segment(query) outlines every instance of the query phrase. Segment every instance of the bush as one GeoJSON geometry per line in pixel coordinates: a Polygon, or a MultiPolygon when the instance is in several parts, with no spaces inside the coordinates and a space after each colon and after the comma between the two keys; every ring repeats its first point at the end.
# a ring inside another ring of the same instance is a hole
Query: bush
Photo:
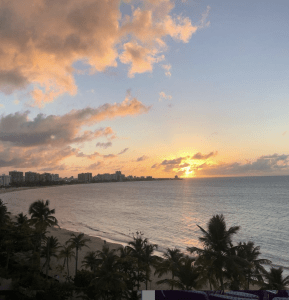
{"type": "Polygon", "coordinates": [[[83,288],[88,287],[92,279],[96,277],[95,276],[91,271],[84,270],[80,270],[82,271],[78,271],[76,276],[74,278],[74,282],[75,286],[83,288]]]}

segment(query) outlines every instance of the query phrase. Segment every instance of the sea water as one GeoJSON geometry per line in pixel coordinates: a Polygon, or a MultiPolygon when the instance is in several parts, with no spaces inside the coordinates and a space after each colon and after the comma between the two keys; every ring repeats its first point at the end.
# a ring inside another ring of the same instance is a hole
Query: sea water
{"type": "Polygon", "coordinates": [[[164,180],[129,182],[83,184],[18,191],[0,195],[11,213],[16,214],[21,212],[28,214],[29,205],[39,199],[50,199],[50,209],[55,208],[55,216],[58,220],[60,227],[70,230],[81,232],[125,245],[128,241],[132,241],[132,234],[141,231],[150,242],[158,245],[158,255],[167,248],[179,248],[186,253],[186,248],[194,246],[203,247],[197,238],[202,235],[198,225],[206,229],[209,219],[216,214],[223,214],[228,227],[235,226],[241,226],[240,231],[234,236],[233,243],[253,241],[256,246],[260,246],[261,258],[270,259],[275,267],[284,266],[284,275],[289,273],[289,176],[273,176],[271,177],[201,178],[178,180],[164,180]]]}

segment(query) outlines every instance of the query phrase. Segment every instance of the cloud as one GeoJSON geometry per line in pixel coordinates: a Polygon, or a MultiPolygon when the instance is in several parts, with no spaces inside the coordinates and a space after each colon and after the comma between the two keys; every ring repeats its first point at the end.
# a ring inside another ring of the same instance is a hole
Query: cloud
{"type": "Polygon", "coordinates": [[[126,148],[124,149],[117,154],[119,155],[124,154],[129,148],[126,148]]]}
{"type": "Polygon", "coordinates": [[[170,71],[172,66],[169,64],[164,64],[166,65],[162,65],[162,68],[165,70],[165,74],[167,77],[171,77],[171,72],[170,71]]]}
{"type": "Polygon", "coordinates": [[[21,102],[17,99],[16,99],[12,102],[16,105],[17,105],[21,102]]]}
{"type": "Polygon", "coordinates": [[[144,105],[135,98],[131,99],[127,97],[121,104],[105,104],[97,108],[88,107],[83,109],[73,110],[62,116],[38,114],[32,121],[28,117],[29,111],[7,115],[0,118],[0,142],[8,142],[12,145],[26,147],[40,145],[46,145],[59,146],[74,143],[79,143],[92,140],[102,136],[112,139],[117,137],[110,127],[103,128],[93,131],[88,131],[81,132],[81,127],[85,125],[90,126],[98,123],[104,120],[131,115],[135,115],[148,112],[150,108],[144,105]]]}
{"type": "Polygon", "coordinates": [[[173,169],[178,169],[176,170],[180,171],[178,170],[184,167],[181,167],[182,163],[182,161],[190,157],[188,156],[186,157],[180,157],[170,160],[164,160],[160,163],[158,167],[160,167],[164,166],[164,167],[163,171],[167,172],[171,172],[175,170],[173,169]]]}
{"type": "Polygon", "coordinates": [[[197,153],[193,156],[192,155],[192,159],[200,159],[198,160],[203,159],[207,159],[211,157],[216,156],[218,152],[217,151],[215,152],[211,152],[208,154],[204,155],[199,152],[197,153]]]}
{"type": "Polygon", "coordinates": [[[165,92],[160,92],[159,95],[160,96],[159,99],[160,103],[163,99],[166,100],[171,100],[172,98],[172,96],[170,95],[166,95],[165,92]]]}
{"type": "Polygon", "coordinates": [[[99,161],[100,162],[94,163],[92,164],[87,167],[87,169],[91,170],[95,170],[94,169],[103,167],[104,163],[103,165],[103,162],[99,161]]]}
{"type": "Polygon", "coordinates": [[[172,0],[160,0],[156,1],[144,0],[133,6],[131,15],[122,15],[119,6],[120,0],[100,1],[87,0],[53,1],[31,0],[29,6],[25,1],[19,0],[0,2],[0,17],[1,21],[0,34],[0,90],[7,95],[18,90],[29,90],[33,100],[30,105],[41,107],[65,93],[74,95],[78,92],[74,76],[83,72],[74,67],[76,61],[82,61],[87,67],[84,73],[105,72],[108,67],[117,67],[118,61],[130,65],[128,74],[131,78],[137,73],[152,72],[153,66],[164,59],[164,53],[168,48],[166,44],[167,37],[171,37],[175,40],[187,43],[197,30],[208,25],[207,19],[208,9],[203,15],[198,26],[193,26],[190,19],[181,15],[172,15],[174,4],[172,0]]]}
{"type": "Polygon", "coordinates": [[[4,104],[0,104],[0,109],[5,108],[5,105],[4,104]]]}
{"type": "Polygon", "coordinates": [[[282,134],[284,137],[287,132],[288,131],[286,131],[282,133],[282,134]]]}
{"type": "Polygon", "coordinates": [[[137,162],[143,161],[149,158],[147,157],[149,156],[144,155],[142,156],[137,158],[136,161],[137,162]]]}
{"type": "Polygon", "coordinates": [[[136,99],[127,95],[126,99],[121,103],[105,104],[95,108],[88,107],[83,109],[73,110],[61,116],[39,114],[33,119],[29,119],[29,111],[0,116],[0,167],[6,167],[29,168],[43,167],[52,169],[59,165],[65,159],[73,156],[93,160],[100,157],[107,159],[117,157],[115,154],[103,155],[97,152],[90,154],[86,154],[70,145],[81,144],[85,142],[94,140],[100,137],[105,137],[110,140],[117,136],[111,127],[99,128],[95,130],[82,130],[82,126],[91,126],[105,120],[132,115],[136,115],[147,112],[151,108],[144,105],[136,99]]]}
{"type": "Polygon", "coordinates": [[[205,163],[195,168],[195,174],[198,176],[219,176],[258,175],[269,175],[288,174],[289,168],[289,160],[288,162],[289,155],[281,154],[283,155],[276,154],[271,155],[263,156],[258,158],[254,161],[243,164],[236,162],[228,164],[224,163],[220,163],[215,165],[210,165],[205,163]]]}
{"type": "Polygon", "coordinates": [[[120,61],[125,64],[130,64],[130,69],[128,75],[129,77],[133,77],[137,73],[152,72],[153,68],[153,64],[157,63],[164,60],[164,55],[157,55],[160,53],[156,49],[152,50],[149,48],[141,45],[136,42],[130,42],[125,44],[124,45],[124,50],[120,57],[120,61]]]}
{"type": "Polygon", "coordinates": [[[96,147],[101,147],[99,148],[107,149],[107,148],[112,146],[112,143],[110,142],[102,143],[98,142],[96,145],[96,147]]]}
{"type": "Polygon", "coordinates": [[[103,155],[104,160],[105,159],[110,159],[115,158],[118,156],[113,154],[109,154],[107,155],[103,155]]]}

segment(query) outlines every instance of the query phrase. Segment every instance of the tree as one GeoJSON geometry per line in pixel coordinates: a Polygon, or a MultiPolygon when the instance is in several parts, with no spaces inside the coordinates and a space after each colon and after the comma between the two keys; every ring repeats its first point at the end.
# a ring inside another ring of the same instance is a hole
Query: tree
{"type": "Polygon", "coordinates": [[[178,281],[177,286],[183,290],[199,289],[201,287],[199,281],[198,283],[198,278],[200,273],[199,269],[194,266],[195,258],[193,258],[188,256],[184,256],[186,257],[182,258],[181,262],[178,267],[176,274],[179,280],[178,281]]]}
{"type": "Polygon", "coordinates": [[[89,239],[84,238],[84,233],[81,233],[77,235],[73,233],[72,235],[71,233],[71,237],[66,243],[66,245],[69,244],[71,245],[71,247],[76,249],[76,254],[75,258],[76,260],[75,275],[77,274],[78,256],[78,250],[80,250],[84,247],[88,247],[88,248],[90,247],[86,245],[86,243],[92,241],[89,239]]]}
{"type": "Polygon", "coordinates": [[[84,258],[85,259],[81,262],[83,263],[82,266],[84,266],[86,268],[90,268],[91,271],[95,274],[97,266],[100,264],[100,259],[97,258],[97,253],[93,251],[89,251],[84,258]]]}
{"type": "Polygon", "coordinates": [[[6,203],[3,203],[2,199],[0,199],[0,228],[2,227],[10,221],[10,212],[7,211],[6,203]]]}
{"type": "Polygon", "coordinates": [[[56,218],[51,215],[55,214],[55,209],[50,210],[49,207],[49,200],[43,201],[44,200],[40,200],[33,202],[30,206],[28,212],[30,216],[31,214],[31,218],[27,221],[29,225],[31,225],[35,227],[36,234],[38,234],[38,245],[36,245],[36,251],[41,247],[41,243],[43,235],[42,234],[46,231],[47,227],[56,226],[58,226],[58,222],[56,218]]]}
{"type": "Polygon", "coordinates": [[[58,248],[60,247],[59,244],[58,239],[55,237],[51,236],[46,238],[46,244],[42,247],[41,256],[46,258],[45,262],[42,268],[45,266],[46,266],[46,280],[48,276],[48,271],[50,267],[50,258],[53,257],[57,258],[57,257],[56,253],[58,248]]]}
{"type": "Polygon", "coordinates": [[[283,273],[283,269],[284,268],[280,267],[277,269],[272,267],[269,272],[265,271],[265,280],[266,278],[268,283],[263,283],[261,289],[272,290],[283,290],[288,289],[289,281],[289,276],[286,276],[284,279],[282,273],[283,273]]]}
{"type": "Polygon", "coordinates": [[[175,248],[173,249],[167,248],[166,251],[163,256],[165,258],[157,265],[156,269],[155,274],[158,274],[158,278],[165,274],[166,274],[171,271],[172,277],[170,280],[170,284],[168,280],[168,279],[161,280],[157,282],[158,284],[165,283],[169,283],[172,291],[174,289],[174,285],[178,282],[175,279],[176,273],[181,262],[181,259],[185,256],[181,253],[180,249],[175,248]]]}
{"type": "Polygon", "coordinates": [[[120,299],[123,294],[127,289],[126,282],[125,284],[127,278],[125,273],[121,272],[119,265],[119,257],[115,253],[115,249],[110,250],[108,246],[104,245],[101,251],[97,251],[97,254],[100,259],[100,263],[99,267],[96,271],[96,277],[92,280],[91,285],[93,286],[94,290],[97,295],[105,298],[106,299],[120,299]]]}
{"type": "Polygon", "coordinates": [[[144,247],[147,243],[148,242],[147,238],[143,239],[143,234],[140,232],[136,232],[136,237],[134,234],[133,237],[133,241],[130,241],[127,246],[131,254],[137,261],[137,288],[139,291],[140,287],[140,283],[141,281],[145,281],[145,277],[144,277],[142,265],[144,252],[144,247]]]}
{"type": "Polygon", "coordinates": [[[16,217],[17,222],[15,223],[19,226],[21,226],[27,223],[28,219],[26,215],[23,215],[23,213],[19,213],[16,217]]]}
{"type": "Polygon", "coordinates": [[[119,263],[119,267],[120,271],[127,275],[126,283],[128,290],[133,290],[136,283],[138,279],[137,274],[137,260],[135,257],[131,256],[131,251],[129,247],[128,246],[124,247],[120,246],[117,250],[119,251],[119,260],[118,258],[119,263]]]}
{"type": "Polygon", "coordinates": [[[158,248],[159,247],[155,244],[144,244],[143,255],[142,260],[144,264],[145,272],[146,281],[145,279],[146,290],[147,290],[148,282],[149,280],[150,282],[151,266],[156,266],[160,259],[158,256],[153,255],[154,250],[158,248]]]}
{"type": "Polygon", "coordinates": [[[224,269],[229,262],[228,259],[228,254],[230,250],[232,242],[232,236],[238,232],[240,228],[239,226],[230,227],[227,231],[226,227],[226,223],[222,214],[218,215],[214,215],[209,221],[207,225],[207,231],[198,225],[197,225],[204,235],[198,239],[202,242],[204,246],[204,250],[196,247],[189,247],[186,249],[192,253],[196,251],[198,255],[206,255],[207,257],[211,257],[211,261],[213,262],[215,276],[220,280],[220,286],[223,291],[224,287],[224,269]]]}
{"type": "Polygon", "coordinates": [[[43,200],[39,200],[32,203],[29,208],[29,215],[31,215],[31,217],[28,221],[29,225],[33,225],[37,231],[41,232],[45,231],[48,227],[54,226],[58,226],[59,227],[57,219],[53,216],[51,215],[55,214],[55,209],[50,210],[49,207],[49,200],[46,200],[45,204],[43,200]]]}
{"type": "Polygon", "coordinates": [[[72,257],[75,257],[75,254],[72,247],[70,246],[66,246],[64,245],[60,251],[58,255],[58,259],[63,258],[64,258],[63,266],[64,266],[66,262],[67,266],[67,278],[69,278],[69,263],[68,265],[69,259],[70,261],[72,257]]]}
{"type": "Polygon", "coordinates": [[[238,247],[237,255],[242,258],[247,260],[249,264],[247,266],[245,269],[245,274],[247,283],[246,285],[246,289],[249,290],[250,288],[250,283],[255,284],[261,284],[263,283],[263,279],[262,275],[266,273],[266,271],[262,265],[263,264],[271,264],[271,261],[266,259],[258,259],[259,255],[261,254],[259,245],[255,247],[254,242],[250,241],[246,243],[239,242],[238,247]]]}

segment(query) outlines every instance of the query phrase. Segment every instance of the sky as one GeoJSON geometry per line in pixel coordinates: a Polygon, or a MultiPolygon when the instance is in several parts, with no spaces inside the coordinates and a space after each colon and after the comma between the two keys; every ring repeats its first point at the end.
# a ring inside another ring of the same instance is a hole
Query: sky
{"type": "Polygon", "coordinates": [[[289,60],[288,17],[289,1],[258,0],[254,1],[208,0],[62,0],[0,0],[0,173],[6,174],[13,170],[57,173],[62,177],[71,177],[83,172],[89,172],[95,175],[121,170],[124,175],[163,177],[200,177],[289,175],[289,125],[288,121],[289,103],[289,60]]]}

